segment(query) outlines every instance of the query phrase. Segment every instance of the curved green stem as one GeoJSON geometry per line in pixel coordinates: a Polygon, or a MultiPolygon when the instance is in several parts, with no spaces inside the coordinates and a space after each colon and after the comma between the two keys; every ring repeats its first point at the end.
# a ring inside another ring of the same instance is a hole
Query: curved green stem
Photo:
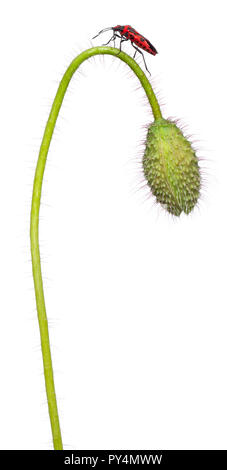
{"type": "Polygon", "coordinates": [[[119,49],[107,47],[96,47],[84,51],[73,60],[66,71],[61,81],[55,97],[45,129],[41,145],[35,174],[32,199],[30,229],[32,264],[36,301],[40,333],[47,399],[53,439],[54,449],[59,450],[63,449],[56,397],[50,346],[48,326],[45,304],[41,269],[39,243],[39,216],[41,195],[43,179],[47,156],[55,125],[67,87],[74,73],[81,64],[87,59],[95,55],[102,54],[110,54],[125,62],[135,73],[144,89],[152,109],[155,120],[162,118],[160,108],[150,83],[144,73],[136,62],[124,52],[119,52],[119,49]]]}

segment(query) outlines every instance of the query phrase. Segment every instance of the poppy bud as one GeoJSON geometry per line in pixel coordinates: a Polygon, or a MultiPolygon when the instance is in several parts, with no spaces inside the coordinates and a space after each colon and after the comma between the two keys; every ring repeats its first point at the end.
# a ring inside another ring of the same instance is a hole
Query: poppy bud
{"type": "Polygon", "coordinates": [[[197,156],[190,143],[184,136],[182,132],[175,123],[165,119],[158,119],[151,124],[148,129],[145,152],[143,159],[143,168],[147,183],[156,199],[169,213],[178,216],[183,212],[189,214],[197,203],[200,190],[200,174],[197,156]]]}

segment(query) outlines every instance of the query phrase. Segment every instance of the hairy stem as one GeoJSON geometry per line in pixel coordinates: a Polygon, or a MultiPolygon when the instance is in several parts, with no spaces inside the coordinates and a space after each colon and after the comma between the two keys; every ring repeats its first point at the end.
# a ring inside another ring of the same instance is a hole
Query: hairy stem
{"type": "Polygon", "coordinates": [[[47,317],[46,312],[40,259],[39,240],[39,215],[43,177],[49,148],[55,125],[67,87],[74,73],[81,64],[87,59],[95,55],[102,54],[107,54],[112,55],[125,62],[135,73],[144,89],[152,109],[155,120],[162,118],[160,108],[150,83],[144,73],[136,62],[130,56],[123,52],[119,52],[119,49],[108,47],[96,47],[84,51],[73,60],[66,71],[61,81],[54,100],[45,129],[41,145],[35,174],[32,199],[30,229],[32,264],[36,301],[40,333],[45,382],[49,413],[53,439],[54,449],[59,450],[63,449],[54,382],[54,380],[47,317]]]}

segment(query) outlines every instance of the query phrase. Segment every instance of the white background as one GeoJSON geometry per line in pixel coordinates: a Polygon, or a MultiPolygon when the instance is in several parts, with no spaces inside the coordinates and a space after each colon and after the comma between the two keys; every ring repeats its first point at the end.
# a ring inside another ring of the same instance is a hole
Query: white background
{"type": "MultiPolygon", "coordinates": [[[[199,205],[191,215],[173,218],[156,205],[143,186],[141,163],[146,127],[153,119],[143,91],[127,66],[113,57],[96,57],[83,65],[73,78],[62,107],[48,157],[43,190],[40,225],[42,266],[64,449],[227,449],[227,379],[226,220],[227,185],[226,116],[226,2],[165,0],[161,2],[103,1],[72,1],[40,0],[36,2],[10,0],[2,5],[0,34],[1,52],[1,170],[0,174],[1,234],[0,357],[1,361],[0,444],[2,449],[52,449],[32,279],[29,240],[29,216],[33,177],[43,131],[59,81],[71,60],[83,49],[109,41],[110,32],[91,42],[91,38],[101,29],[118,24],[131,24],[154,44],[159,53],[156,57],[145,54],[153,85],[159,96],[164,116],[178,118],[197,147],[203,173],[203,189],[199,205]]],[[[130,43],[122,48],[132,54],[130,43]]]]}

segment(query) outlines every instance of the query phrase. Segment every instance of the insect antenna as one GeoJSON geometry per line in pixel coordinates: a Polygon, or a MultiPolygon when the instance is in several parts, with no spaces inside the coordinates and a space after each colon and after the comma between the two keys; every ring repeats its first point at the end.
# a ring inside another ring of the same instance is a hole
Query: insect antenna
{"type": "Polygon", "coordinates": [[[95,38],[103,32],[113,29],[112,27],[107,27],[109,28],[106,28],[102,30],[96,35],[91,39],[94,39],[95,38]]]}

